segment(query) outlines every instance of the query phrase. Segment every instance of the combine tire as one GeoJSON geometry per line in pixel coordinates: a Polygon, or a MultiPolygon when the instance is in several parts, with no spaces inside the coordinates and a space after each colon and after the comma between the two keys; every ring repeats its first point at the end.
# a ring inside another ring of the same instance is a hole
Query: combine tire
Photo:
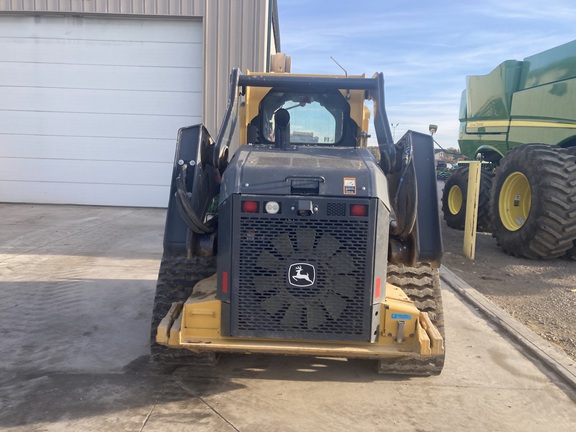
{"type": "MultiPolygon", "coordinates": [[[[570,250],[567,251],[565,258],[575,260],[576,262],[576,241],[575,239],[573,246],[570,250]]],[[[576,146],[571,147],[566,149],[570,155],[576,156],[576,146]]],[[[573,189],[572,190],[572,199],[576,201],[576,188],[575,188],[573,189]]],[[[576,217],[576,215],[573,216],[576,217]]]]}
{"type": "Polygon", "coordinates": [[[568,259],[575,260],[576,262],[576,242],[575,242],[573,247],[569,250],[566,253],[565,258],[568,259]]]}
{"type": "MultiPolygon", "coordinates": [[[[463,230],[465,226],[465,220],[468,182],[469,168],[462,168],[453,172],[446,182],[443,193],[442,200],[442,209],[445,221],[449,227],[454,229],[463,230]]],[[[490,199],[490,195],[493,179],[493,173],[482,170],[481,175],[478,209],[477,231],[491,231],[490,199]]]]}
{"type": "MultiPolygon", "coordinates": [[[[444,321],[439,270],[424,264],[414,267],[389,264],[387,281],[392,284],[402,289],[422,312],[427,313],[444,338],[444,321]]],[[[443,369],[445,354],[437,356],[406,359],[391,359],[379,360],[377,368],[378,372],[386,374],[393,374],[425,376],[439,375],[443,369]]]]}
{"type": "Polygon", "coordinates": [[[491,202],[494,229],[493,233],[502,249],[509,255],[534,259],[550,259],[565,255],[573,246],[576,235],[576,195],[574,191],[576,187],[576,157],[563,149],[541,144],[528,144],[513,148],[502,160],[500,165],[496,171],[491,202]]]}
{"type": "Polygon", "coordinates": [[[161,320],[168,312],[173,302],[185,301],[192,292],[193,286],[199,281],[215,273],[215,258],[197,257],[189,259],[182,257],[170,257],[164,256],[161,263],[154,302],[151,330],[151,354],[152,360],[160,364],[214,364],[216,360],[215,354],[195,354],[185,349],[173,349],[157,344],[155,340],[157,327],[161,320]]]}

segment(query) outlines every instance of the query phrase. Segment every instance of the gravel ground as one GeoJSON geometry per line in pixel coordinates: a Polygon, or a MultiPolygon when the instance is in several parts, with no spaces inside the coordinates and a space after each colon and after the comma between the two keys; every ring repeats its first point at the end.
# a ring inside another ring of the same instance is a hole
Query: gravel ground
{"type": "MultiPolygon", "coordinates": [[[[444,250],[443,264],[477,290],[518,320],[541,336],[567,353],[572,359],[576,360],[576,261],[561,259],[542,261],[514,258],[503,253],[490,233],[477,233],[476,260],[470,261],[462,254],[464,232],[450,229],[442,219],[444,250]]],[[[440,195],[443,182],[439,182],[440,195]]]]}

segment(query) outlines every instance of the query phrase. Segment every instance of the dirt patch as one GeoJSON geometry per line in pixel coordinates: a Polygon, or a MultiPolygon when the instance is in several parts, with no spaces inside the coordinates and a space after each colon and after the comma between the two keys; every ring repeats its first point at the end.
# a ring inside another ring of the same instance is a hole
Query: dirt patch
{"type": "Polygon", "coordinates": [[[572,359],[576,360],[576,261],[560,259],[541,261],[536,261],[511,257],[503,253],[490,233],[478,233],[475,261],[469,261],[462,253],[464,232],[451,229],[442,220],[444,251],[443,264],[473,287],[522,323],[569,355],[572,359]]]}

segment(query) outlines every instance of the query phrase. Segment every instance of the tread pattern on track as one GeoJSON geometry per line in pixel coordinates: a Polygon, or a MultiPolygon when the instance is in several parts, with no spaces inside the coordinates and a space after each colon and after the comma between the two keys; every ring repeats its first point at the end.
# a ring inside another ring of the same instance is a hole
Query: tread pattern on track
{"type": "Polygon", "coordinates": [[[215,257],[194,257],[190,259],[183,257],[173,257],[164,255],[162,259],[159,272],[154,304],[151,331],[151,345],[150,345],[152,360],[161,364],[215,364],[217,355],[210,353],[197,354],[183,349],[173,349],[157,344],[155,340],[157,326],[170,308],[173,302],[185,301],[192,292],[194,285],[201,280],[215,273],[215,257]]]}
{"type": "MultiPolygon", "coordinates": [[[[423,263],[416,267],[389,264],[387,281],[403,290],[421,311],[427,313],[444,338],[444,321],[439,270],[423,263]]],[[[388,374],[423,376],[439,375],[443,369],[445,354],[419,358],[391,359],[379,360],[377,368],[378,372],[388,374]]]]}

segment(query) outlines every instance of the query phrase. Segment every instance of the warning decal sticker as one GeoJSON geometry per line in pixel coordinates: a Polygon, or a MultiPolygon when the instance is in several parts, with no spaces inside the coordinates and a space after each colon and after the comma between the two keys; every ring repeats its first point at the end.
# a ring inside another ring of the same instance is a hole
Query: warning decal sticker
{"type": "Polygon", "coordinates": [[[354,178],[344,178],[343,191],[344,194],[351,194],[355,195],[356,193],[356,179],[354,178]]]}

